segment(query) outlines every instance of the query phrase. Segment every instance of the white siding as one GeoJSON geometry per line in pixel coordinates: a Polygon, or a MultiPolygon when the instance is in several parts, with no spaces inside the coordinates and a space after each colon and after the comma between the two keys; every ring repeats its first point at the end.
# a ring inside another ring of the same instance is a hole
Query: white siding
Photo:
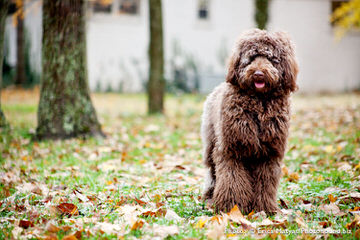
{"type": "MultiPolygon", "coordinates": [[[[283,30],[290,33],[297,46],[297,54],[300,65],[299,83],[301,92],[336,92],[360,88],[360,32],[351,32],[339,42],[335,41],[332,27],[329,22],[331,0],[272,0],[270,7],[270,18],[268,26],[269,30],[283,30]]],[[[163,13],[166,71],[167,79],[172,79],[171,67],[175,64],[181,64],[190,60],[196,64],[200,80],[201,92],[209,92],[216,85],[223,80],[226,72],[225,59],[230,52],[237,37],[243,30],[254,27],[253,0],[210,0],[209,19],[204,21],[197,18],[198,0],[163,0],[163,13]]],[[[110,14],[89,14],[87,25],[87,45],[89,80],[91,89],[95,90],[99,82],[103,90],[111,86],[113,90],[117,90],[121,87],[123,91],[128,92],[142,91],[148,74],[148,51],[149,33],[148,29],[149,21],[147,0],[141,0],[141,6],[140,13],[135,16],[110,14]]],[[[33,63],[36,69],[41,70],[41,8],[36,8],[26,16],[26,26],[31,32],[32,46],[31,50],[33,63]]],[[[11,63],[15,65],[15,39],[16,35],[9,17],[6,30],[10,44],[9,52],[11,63]]]]}

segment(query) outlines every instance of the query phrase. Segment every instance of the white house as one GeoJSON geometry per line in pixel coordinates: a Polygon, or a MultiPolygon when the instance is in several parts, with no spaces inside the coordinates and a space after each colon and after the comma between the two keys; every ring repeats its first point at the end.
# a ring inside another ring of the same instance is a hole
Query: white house
{"type": "MultiPolygon", "coordinates": [[[[188,88],[199,85],[201,92],[209,92],[216,85],[223,80],[226,73],[226,60],[239,34],[244,30],[254,27],[254,0],[163,0],[163,20],[165,47],[166,77],[171,83],[175,79],[188,79],[188,88]]],[[[340,42],[335,41],[334,34],[334,28],[329,21],[330,14],[339,1],[323,0],[270,0],[268,30],[283,30],[289,32],[297,46],[297,55],[300,65],[299,82],[300,92],[338,92],[356,89],[360,89],[360,32],[355,30],[346,35],[340,42]]],[[[110,88],[127,92],[133,92],[142,91],[148,75],[148,61],[147,52],[149,40],[149,27],[148,0],[114,0],[107,5],[101,5],[94,0],[88,5],[87,28],[87,37],[89,81],[91,89],[100,89],[104,90],[110,88]]],[[[26,19],[26,26],[31,35],[32,46],[31,51],[34,67],[40,71],[41,67],[41,8],[40,0],[34,0],[27,4],[29,10],[26,19]]],[[[15,65],[15,36],[16,32],[9,17],[6,31],[9,49],[8,53],[10,62],[15,65]]]]}

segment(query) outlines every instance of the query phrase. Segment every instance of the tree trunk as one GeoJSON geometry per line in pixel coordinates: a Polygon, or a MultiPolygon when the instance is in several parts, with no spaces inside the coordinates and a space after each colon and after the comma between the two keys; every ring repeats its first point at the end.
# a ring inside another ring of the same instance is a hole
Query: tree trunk
{"type": "Polygon", "coordinates": [[[16,66],[16,70],[15,83],[17,86],[21,86],[25,84],[26,80],[25,67],[25,41],[24,32],[25,34],[24,27],[24,0],[22,0],[18,6],[20,8],[18,9],[19,13],[17,17],[17,37],[16,41],[17,41],[16,49],[17,53],[16,66]]]}
{"type": "Polygon", "coordinates": [[[266,27],[268,19],[268,10],[269,0],[255,0],[255,20],[258,28],[261,29],[266,29],[266,27]]]}
{"type": "Polygon", "coordinates": [[[42,74],[40,100],[38,112],[38,118],[37,137],[40,139],[48,138],[53,139],[59,139],[88,135],[103,136],[99,122],[98,122],[95,110],[92,104],[87,83],[86,54],[85,9],[85,0],[43,0],[43,30],[42,53],[42,74]]]}
{"type": "Polygon", "coordinates": [[[164,89],[165,85],[164,74],[164,64],[163,41],[162,14],[161,0],[149,0],[150,26],[150,38],[149,55],[150,67],[149,71],[148,92],[148,110],[150,114],[163,112],[164,98],[164,89]]]}
{"type": "MultiPolygon", "coordinates": [[[[10,0],[2,0],[0,3],[0,93],[1,93],[2,87],[2,70],[4,54],[4,44],[5,26],[5,22],[9,5],[10,5],[10,0]]],[[[7,123],[4,115],[2,111],[1,104],[1,95],[0,96],[0,128],[6,127],[7,125],[7,123]]]]}

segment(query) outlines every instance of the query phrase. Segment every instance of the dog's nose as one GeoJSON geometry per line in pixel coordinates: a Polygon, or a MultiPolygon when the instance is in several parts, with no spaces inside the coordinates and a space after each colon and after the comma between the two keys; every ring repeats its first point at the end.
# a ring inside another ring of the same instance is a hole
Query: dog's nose
{"type": "Polygon", "coordinates": [[[253,75],[255,79],[263,79],[264,77],[264,73],[262,71],[258,70],[256,70],[253,75]]]}

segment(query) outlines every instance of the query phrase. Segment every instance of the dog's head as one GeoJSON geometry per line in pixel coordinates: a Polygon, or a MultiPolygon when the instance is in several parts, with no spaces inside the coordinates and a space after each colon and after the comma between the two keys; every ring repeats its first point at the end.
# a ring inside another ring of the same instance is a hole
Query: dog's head
{"type": "Polygon", "coordinates": [[[225,80],[243,90],[261,94],[289,94],[297,89],[296,81],[298,70],[298,66],[294,52],[294,47],[288,35],[283,32],[278,32],[270,33],[264,30],[254,29],[244,33],[238,41],[230,59],[228,74],[225,80]]]}

